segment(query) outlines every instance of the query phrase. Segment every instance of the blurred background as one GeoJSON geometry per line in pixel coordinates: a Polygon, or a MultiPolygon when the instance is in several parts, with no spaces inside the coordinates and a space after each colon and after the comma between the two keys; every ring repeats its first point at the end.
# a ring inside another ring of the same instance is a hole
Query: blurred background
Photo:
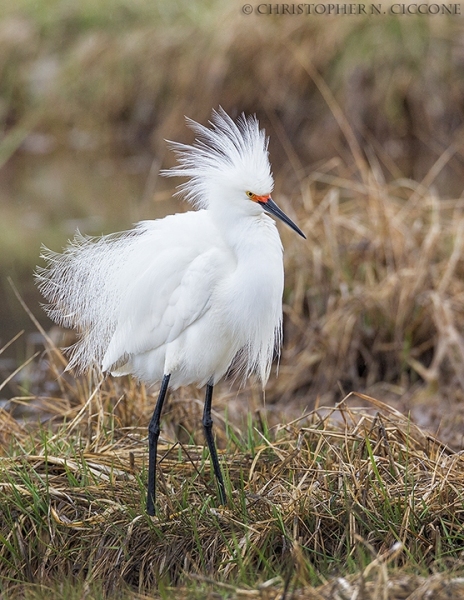
{"type": "MultiPolygon", "coordinates": [[[[4,378],[42,347],[41,337],[11,288],[10,278],[35,317],[48,331],[52,326],[41,310],[32,275],[42,244],[59,251],[77,229],[92,236],[128,228],[135,222],[189,209],[172,195],[175,183],[158,177],[159,170],[175,163],[164,140],[193,141],[183,115],[206,124],[213,109],[221,105],[229,114],[256,113],[271,139],[270,152],[276,183],[275,199],[308,234],[307,244],[281,229],[286,252],[287,284],[285,295],[286,336],[279,377],[271,380],[267,401],[287,400],[308,407],[321,399],[332,403],[353,389],[374,393],[410,411],[418,404],[430,423],[442,419],[444,402],[457,427],[462,395],[464,348],[460,326],[464,320],[461,247],[464,174],[464,18],[456,15],[391,15],[385,2],[380,15],[278,14],[282,5],[272,4],[274,14],[258,14],[258,2],[247,15],[241,2],[174,0],[2,0],[0,20],[0,349],[23,329],[24,333],[0,353],[0,374],[4,378]]],[[[29,367],[1,388],[1,398],[37,392],[29,367]]]]}

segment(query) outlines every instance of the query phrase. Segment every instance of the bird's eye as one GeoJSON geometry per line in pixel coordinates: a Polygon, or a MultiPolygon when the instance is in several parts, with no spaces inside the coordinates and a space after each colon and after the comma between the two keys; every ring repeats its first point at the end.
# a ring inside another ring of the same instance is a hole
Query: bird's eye
{"type": "Polygon", "coordinates": [[[251,191],[247,191],[246,193],[249,198],[252,199],[254,195],[251,191]]]}

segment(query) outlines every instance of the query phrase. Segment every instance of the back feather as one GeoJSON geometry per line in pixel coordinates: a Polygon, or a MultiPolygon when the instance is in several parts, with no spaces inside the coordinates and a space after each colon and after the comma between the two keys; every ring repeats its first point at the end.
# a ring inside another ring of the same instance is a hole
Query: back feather
{"type": "Polygon", "coordinates": [[[79,340],[72,348],[71,359],[66,369],[75,369],[79,373],[95,365],[100,365],[105,352],[116,326],[120,302],[131,273],[125,273],[137,241],[143,233],[142,223],[136,229],[120,234],[116,234],[95,238],[84,236],[77,232],[74,238],[62,253],[56,253],[44,247],[41,256],[48,264],[47,268],[38,267],[35,276],[40,291],[49,302],[44,308],[51,319],[61,326],[76,329],[79,333],[79,340]]]}

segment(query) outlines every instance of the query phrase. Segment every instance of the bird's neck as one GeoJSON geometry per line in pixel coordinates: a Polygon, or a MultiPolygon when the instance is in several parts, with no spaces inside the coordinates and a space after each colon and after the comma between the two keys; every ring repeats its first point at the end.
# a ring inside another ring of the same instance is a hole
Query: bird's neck
{"type": "Polygon", "coordinates": [[[222,238],[238,260],[249,260],[250,254],[256,252],[265,253],[274,249],[281,252],[281,245],[280,238],[274,220],[262,212],[256,215],[235,213],[230,215],[223,211],[212,211],[211,213],[211,218],[219,231],[222,238]]]}

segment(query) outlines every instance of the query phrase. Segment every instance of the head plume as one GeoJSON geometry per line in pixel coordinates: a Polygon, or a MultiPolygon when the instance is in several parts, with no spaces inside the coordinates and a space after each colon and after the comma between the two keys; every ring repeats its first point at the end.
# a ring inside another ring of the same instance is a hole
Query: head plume
{"type": "Polygon", "coordinates": [[[178,194],[182,194],[190,202],[200,208],[207,208],[213,195],[220,192],[227,186],[232,189],[243,190],[251,190],[256,193],[270,193],[274,185],[268,155],[268,140],[264,131],[259,129],[259,123],[255,115],[247,117],[242,113],[235,123],[221,107],[212,113],[211,129],[187,118],[187,124],[196,132],[196,138],[192,146],[176,142],[168,142],[178,157],[178,165],[170,169],[162,171],[163,175],[170,177],[179,176],[189,178],[186,182],[178,186],[178,194]]]}

